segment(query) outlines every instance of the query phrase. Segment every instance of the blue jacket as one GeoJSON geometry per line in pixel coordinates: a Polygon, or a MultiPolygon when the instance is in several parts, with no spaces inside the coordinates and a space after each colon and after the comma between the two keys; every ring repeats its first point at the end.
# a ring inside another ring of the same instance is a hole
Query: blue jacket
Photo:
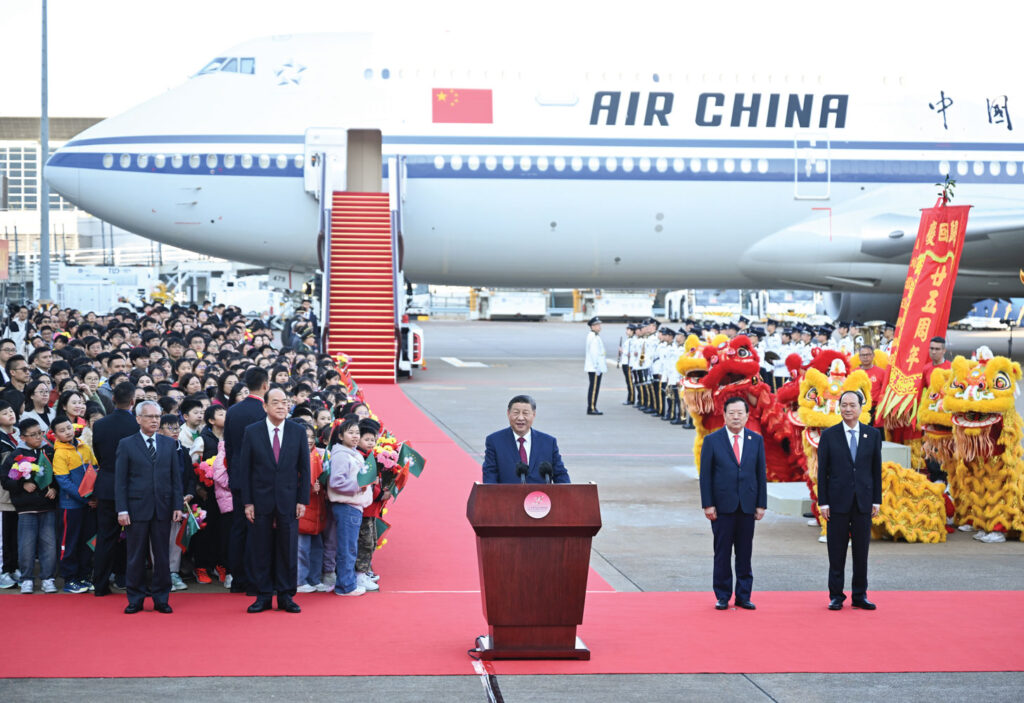
{"type": "Polygon", "coordinates": [[[756,508],[766,508],[766,467],[763,437],[754,431],[744,428],[741,462],[737,463],[726,426],[705,437],[701,448],[699,481],[702,508],[715,507],[718,513],[724,514],[738,512],[753,514],[756,508]]]}
{"type": "MultiPolygon", "coordinates": [[[[516,467],[520,460],[518,445],[513,430],[509,427],[490,434],[485,441],[485,453],[482,469],[483,483],[520,483],[521,479],[516,473],[516,467]]],[[[539,465],[547,460],[553,466],[553,483],[572,483],[561,458],[556,439],[552,436],[533,429],[531,433],[531,442],[529,467],[526,482],[531,484],[544,483],[544,479],[540,476],[539,465]]]]}

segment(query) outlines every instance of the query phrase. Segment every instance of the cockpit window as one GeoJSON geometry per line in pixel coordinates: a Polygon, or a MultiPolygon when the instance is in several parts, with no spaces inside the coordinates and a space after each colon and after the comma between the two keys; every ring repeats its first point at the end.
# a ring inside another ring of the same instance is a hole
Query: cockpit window
{"type": "Polygon", "coordinates": [[[218,57],[210,62],[196,74],[199,75],[216,72],[220,70],[226,60],[225,57],[218,57]]]}
{"type": "Polygon", "coordinates": [[[255,59],[252,57],[218,57],[210,62],[199,71],[196,75],[201,75],[219,72],[229,72],[253,75],[255,72],[255,59]]]}

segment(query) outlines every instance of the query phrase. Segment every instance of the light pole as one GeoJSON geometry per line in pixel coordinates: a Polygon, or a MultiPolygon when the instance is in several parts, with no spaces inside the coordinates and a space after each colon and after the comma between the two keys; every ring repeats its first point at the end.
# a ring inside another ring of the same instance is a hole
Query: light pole
{"type": "Polygon", "coordinates": [[[49,125],[48,120],[48,72],[47,49],[47,0],[42,0],[41,100],[40,139],[39,186],[38,204],[40,209],[40,259],[39,276],[40,286],[35,296],[37,300],[50,300],[50,254],[49,231],[49,190],[45,175],[45,165],[48,158],[49,125]]]}

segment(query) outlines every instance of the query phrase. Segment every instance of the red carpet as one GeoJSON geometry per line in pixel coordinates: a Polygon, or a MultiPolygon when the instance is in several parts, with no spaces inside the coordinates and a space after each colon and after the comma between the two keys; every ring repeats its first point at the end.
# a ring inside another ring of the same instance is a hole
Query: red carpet
{"type": "MultiPolygon", "coordinates": [[[[58,631],[69,644],[42,665],[27,664],[16,656],[0,657],[0,677],[82,677],[473,674],[473,665],[466,652],[486,629],[480,600],[474,536],[464,514],[471,483],[479,478],[480,466],[421,413],[395,385],[368,387],[371,406],[399,438],[409,440],[428,460],[422,477],[413,478],[386,518],[393,523],[388,544],[375,555],[374,569],[382,574],[383,592],[349,600],[329,594],[298,595],[303,614],[266,613],[252,616],[243,612],[250,599],[226,594],[172,594],[173,615],[122,615],[125,597],[50,595],[0,596],[0,622],[26,652],[51,651],[58,631]]],[[[489,666],[500,674],[694,673],[970,671],[1023,670],[1024,664],[1024,592],[872,592],[878,612],[826,611],[824,592],[755,592],[757,612],[713,610],[711,593],[616,593],[592,570],[586,615],[579,633],[593,653],[591,662],[496,662],[489,666]]]]}
{"type": "MultiPolygon", "coordinates": [[[[297,596],[304,612],[299,616],[277,612],[249,615],[243,611],[250,599],[227,595],[172,594],[173,616],[149,612],[123,616],[124,598],[97,599],[86,596],[2,596],[5,632],[19,633],[18,644],[27,651],[50,651],[57,628],[73,645],[41,666],[28,665],[12,656],[0,658],[0,677],[99,677],[305,675],[472,675],[472,662],[465,652],[485,629],[478,594],[379,594],[349,600],[323,593],[297,596]]],[[[494,662],[491,669],[497,674],[530,674],[999,671],[1024,669],[1024,592],[874,592],[880,610],[828,612],[823,592],[755,592],[758,611],[714,611],[710,593],[591,593],[580,635],[593,653],[591,662],[494,662]]]]}

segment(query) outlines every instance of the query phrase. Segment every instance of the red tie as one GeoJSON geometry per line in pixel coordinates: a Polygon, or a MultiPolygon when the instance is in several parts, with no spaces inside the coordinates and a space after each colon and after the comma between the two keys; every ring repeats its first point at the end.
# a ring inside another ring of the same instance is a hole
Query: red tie
{"type": "Polygon", "coordinates": [[[280,453],[280,442],[278,434],[279,430],[278,428],[274,428],[274,436],[272,446],[273,451],[276,463],[279,459],[280,453]]]}
{"type": "Polygon", "coordinates": [[[521,462],[528,464],[528,457],[525,448],[525,438],[522,437],[518,438],[519,446],[519,453],[521,462]]]}
{"type": "Polygon", "coordinates": [[[734,433],[733,438],[733,447],[735,456],[738,464],[741,460],[741,455],[739,443],[739,435],[734,433]]]}

